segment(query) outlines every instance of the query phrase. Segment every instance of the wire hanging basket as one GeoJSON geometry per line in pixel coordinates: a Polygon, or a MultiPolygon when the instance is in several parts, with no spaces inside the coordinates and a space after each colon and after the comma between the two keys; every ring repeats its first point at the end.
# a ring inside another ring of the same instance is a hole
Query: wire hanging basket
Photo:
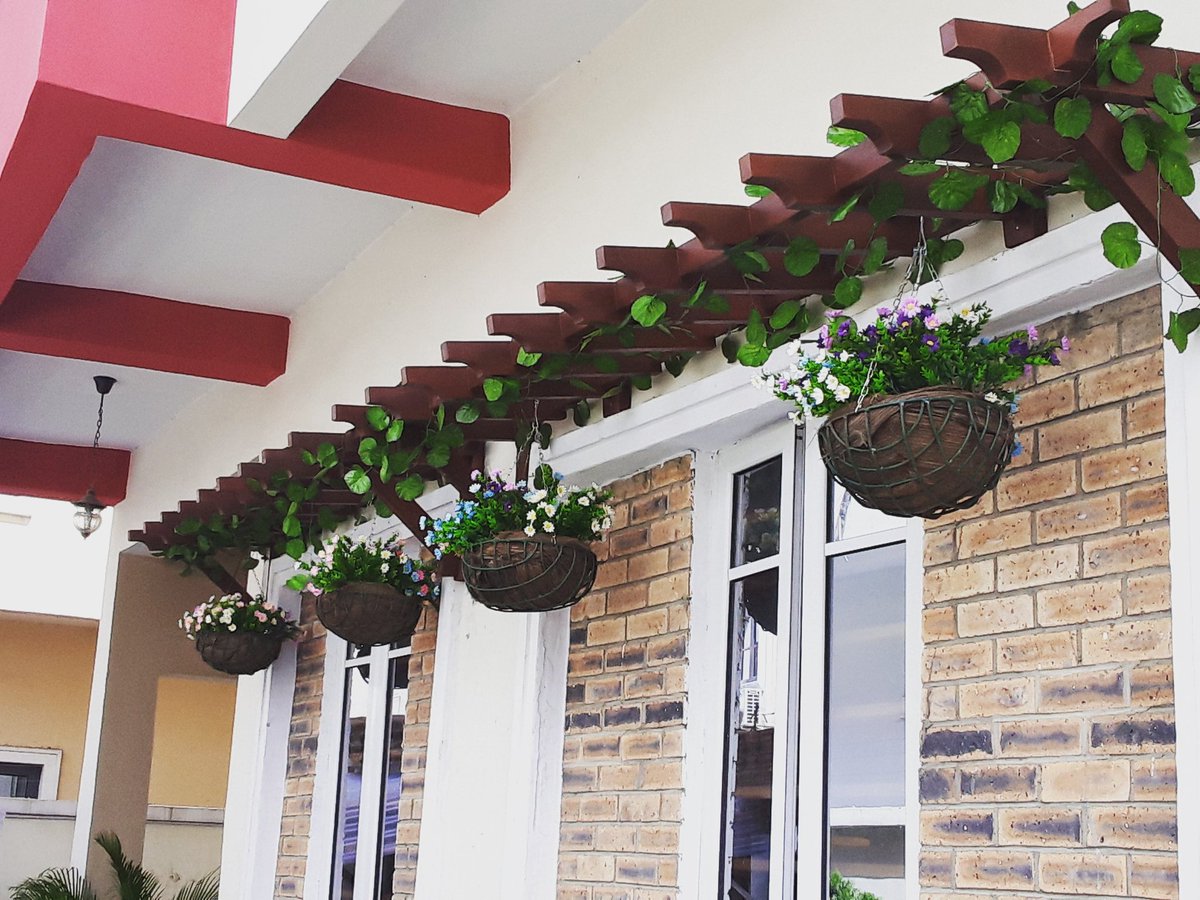
{"type": "Polygon", "coordinates": [[[462,555],[462,578],[474,598],[491,609],[508,612],[544,612],[573,605],[589,592],[596,578],[597,557],[585,543],[576,539],[546,535],[527,536],[519,532],[507,532],[473,546],[462,555]]]}
{"type": "Polygon", "coordinates": [[[266,669],[277,659],[285,636],[281,634],[268,634],[244,631],[236,632],[202,631],[195,635],[196,648],[204,662],[215,670],[232,675],[248,675],[266,669]]]}
{"type": "Polygon", "coordinates": [[[1007,408],[968,391],[946,387],[932,387],[894,395],[879,395],[865,399],[861,404],[850,403],[830,415],[818,432],[818,444],[823,460],[833,476],[860,504],[894,516],[932,519],[973,505],[994,486],[1012,458],[1016,434],[1007,408]]]}
{"type": "Polygon", "coordinates": [[[420,619],[423,603],[419,598],[408,596],[390,585],[366,582],[352,582],[333,590],[326,591],[316,598],[316,616],[328,630],[352,644],[366,646],[409,643],[420,619]]]}

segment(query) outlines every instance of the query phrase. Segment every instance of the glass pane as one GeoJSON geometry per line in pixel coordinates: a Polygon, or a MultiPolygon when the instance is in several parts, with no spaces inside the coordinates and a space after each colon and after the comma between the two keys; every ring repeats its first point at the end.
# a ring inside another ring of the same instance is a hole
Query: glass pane
{"type": "Polygon", "coordinates": [[[853,538],[901,527],[907,523],[905,519],[888,515],[878,510],[862,506],[849,493],[845,488],[830,479],[829,525],[828,540],[835,541],[853,538]]]}
{"type": "Polygon", "coordinates": [[[732,728],[730,746],[733,773],[732,810],[731,884],[726,896],[740,900],[759,900],[768,896],[769,882],[773,742],[776,713],[784,699],[775,682],[777,642],[778,598],[778,571],[773,569],[735,582],[731,587],[732,616],[734,631],[732,676],[732,728]]]}
{"type": "MultiPolygon", "coordinates": [[[[903,808],[905,801],[905,544],[895,544],[834,557],[829,562],[829,619],[827,771],[828,818],[832,822],[846,821],[846,810],[854,809],[854,828],[834,827],[830,835],[830,867],[845,876],[903,879],[903,829],[874,827],[895,818],[881,808],[903,808]]],[[[891,896],[890,889],[876,892],[882,899],[891,896]]]]}
{"type": "Polygon", "coordinates": [[[736,475],[734,489],[733,533],[731,566],[735,567],[778,554],[780,541],[780,509],[782,466],[782,457],[775,458],[736,475]]]}
{"type": "Polygon", "coordinates": [[[333,897],[348,900],[353,897],[361,799],[364,745],[369,698],[368,672],[364,666],[353,666],[346,670],[346,716],[343,734],[342,754],[337,823],[338,827],[334,868],[334,886],[333,897]]]}
{"type": "Polygon", "coordinates": [[[830,870],[852,881],[857,888],[877,894],[883,900],[889,900],[894,895],[898,898],[903,898],[904,854],[904,826],[839,826],[831,828],[830,843],[830,870]]]}
{"type": "Polygon", "coordinates": [[[403,747],[403,737],[408,696],[409,656],[389,659],[389,681],[391,688],[389,699],[389,726],[387,730],[384,764],[385,781],[383,786],[382,821],[380,844],[381,849],[377,880],[377,897],[387,898],[392,896],[392,885],[396,861],[397,841],[401,788],[401,766],[403,747]]]}
{"type": "Polygon", "coordinates": [[[0,797],[30,799],[38,799],[43,766],[36,764],[1,763],[0,768],[0,797]]]}

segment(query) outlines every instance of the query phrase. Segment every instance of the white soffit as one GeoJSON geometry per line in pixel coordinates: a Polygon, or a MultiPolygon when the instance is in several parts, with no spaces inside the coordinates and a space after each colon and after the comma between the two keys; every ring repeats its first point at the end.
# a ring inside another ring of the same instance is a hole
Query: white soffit
{"type": "Polygon", "coordinates": [[[90,446],[94,434],[99,397],[91,376],[106,373],[119,381],[106,398],[101,446],[134,449],[148,440],[185,405],[213,385],[211,381],[201,378],[79,360],[0,350],[0,421],[4,437],[43,442],[90,446]]]}
{"type": "Polygon", "coordinates": [[[485,4],[468,0],[407,0],[343,74],[344,80],[466,107],[512,113],[567,67],[579,61],[645,3],[641,0],[489,0],[485,4]]]}
{"type": "Polygon", "coordinates": [[[131,292],[209,305],[289,315],[323,287],[384,230],[413,206],[408,202],[148,146],[100,138],[20,277],[27,280],[131,292]]]}

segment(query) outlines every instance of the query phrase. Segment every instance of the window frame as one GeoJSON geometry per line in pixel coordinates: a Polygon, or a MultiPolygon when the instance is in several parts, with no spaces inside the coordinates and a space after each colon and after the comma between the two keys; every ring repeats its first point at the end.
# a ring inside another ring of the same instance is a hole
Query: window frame
{"type": "Polygon", "coordinates": [[[7,802],[53,801],[57,800],[61,773],[62,750],[53,748],[28,748],[4,745],[0,747],[0,763],[37,766],[41,768],[38,794],[38,798],[0,798],[7,802]]]}

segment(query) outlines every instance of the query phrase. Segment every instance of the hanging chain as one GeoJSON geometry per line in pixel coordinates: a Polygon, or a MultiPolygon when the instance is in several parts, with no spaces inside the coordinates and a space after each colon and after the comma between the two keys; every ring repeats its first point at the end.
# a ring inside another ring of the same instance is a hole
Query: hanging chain
{"type": "Polygon", "coordinates": [[[98,447],[101,434],[103,419],[103,412],[105,395],[101,393],[100,399],[95,433],[92,448],[95,451],[98,447]]]}

